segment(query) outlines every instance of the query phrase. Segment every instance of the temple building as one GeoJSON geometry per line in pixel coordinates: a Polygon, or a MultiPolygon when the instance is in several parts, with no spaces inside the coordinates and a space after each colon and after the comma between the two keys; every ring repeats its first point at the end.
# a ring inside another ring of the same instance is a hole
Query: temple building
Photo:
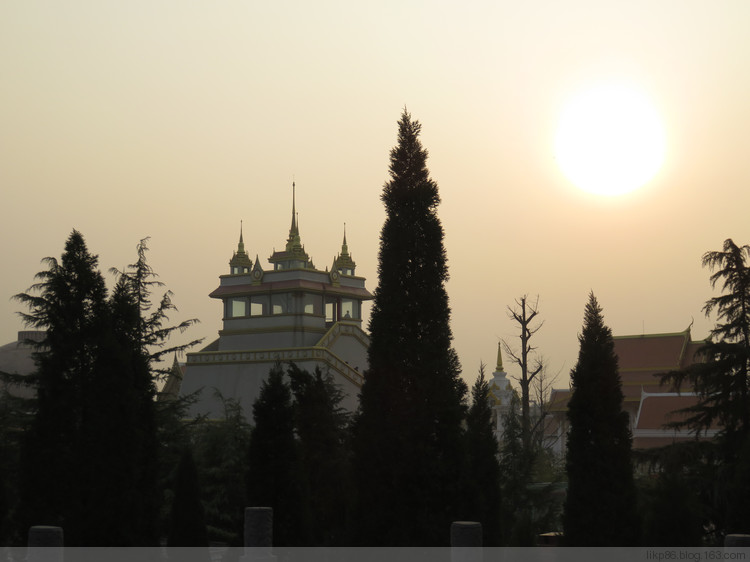
{"type": "MultiPolygon", "coordinates": [[[[632,445],[634,449],[649,449],[697,438],[691,431],[666,427],[670,423],[687,419],[679,410],[698,404],[699,398],[687,382],[678,392],[666,385],[661,385],[659,375],[671,371],[681,370],[703,359],[696,353],[706,341],[692,339],[690,327],[682,332],[657,334],[614,336],[614,346],[617,357],[624,398],[622,409],[628,413],[633,440],[632,445]]],[[[545,440],[548,446],[558,454],[564,454],[566,450],[566,440],[568,428],[567,405],[571,395],[571,389],[554,389],[549,399],[547,423],[545,429],[545,440]]],[[[711,427],[700,438],[712,438],[718,431],[718,427],[711,427]]]]}
{"type": "Polygon", "coordinates": [[[355,409],[367,364],[368,335],[362,329],[362,303],[374,297],[365,287],[365,279],[356,275],[356,264],[349,253],[345,229],[341,251],[325,271],[316,268],[301,242],[293,192],[291,225],[284,251],[275,251],[268,259],[270,266],[263,267],[257,253],[254,262],[245,248],[241,227],[238,245],[229,262],[229,274],[220,275],[220,284],[209,296],[223,302],[223,325],[218,338],[199,352],[189,353],[180,392],[184,395],[200,390],[200,398],[193,407],[192,414],[206,414],[211,418],[221,417],[223,412],[221,397],[238,399],[248,419],[252,416],[252,406],[259,394],[263,382],[276,361],[292,362],[311,373],[318,366],[325,373],[329,371],[346,396],[342,406],[351,411],[355,409]]]}

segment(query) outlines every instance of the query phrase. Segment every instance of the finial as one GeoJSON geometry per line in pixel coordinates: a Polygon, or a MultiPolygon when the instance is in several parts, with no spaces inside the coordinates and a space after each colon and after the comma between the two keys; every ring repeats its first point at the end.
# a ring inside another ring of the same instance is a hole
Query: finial
{"type": "Polygon", "coordinates": [[[245,254],[245,250],[243,238],[243,222],[241,219],[241,224],[239,241],[238,245],[237,254],[245,254]]]}
{"type": "Polygon", "coordinates": [[[296,207],[296,183],[297,182],[293,181],[293,199],[292,218],[292,222],[290,230],[290,235],[298,229],[296,222],[297,218],[296,207]]]}
{"type": "Polygon", "coordinates": [[[346,236],[346,224],[344,221],[344,230],[342,246],[341,253],[342,256],[348,256],[348,248],[346,236]]]}
{"type": "Polygon", "coordinates": [[[498,350],[497,359],[496,372],[503,372],[502,353],[502,342],[498,342],[498,350]]]}

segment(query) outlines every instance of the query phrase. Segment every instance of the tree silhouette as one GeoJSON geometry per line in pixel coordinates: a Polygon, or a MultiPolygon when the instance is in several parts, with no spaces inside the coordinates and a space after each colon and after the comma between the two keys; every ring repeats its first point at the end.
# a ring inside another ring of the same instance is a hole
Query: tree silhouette
{"type": "Polygon", "coordinates": [[[583,329],[579,337],[580,349],[577,363],[571,373],[572,393],[568,406],[569,431],[567,445],[566,469],[568,476],[568,491],[564,509],[563,524],[566,544],[573,546],[632,546],[637,544],[639,532],[631,455],[631,438],[627,413],[622,410],[623,396],[611,330],[604,324],[601,308],[592,292],[585,309],[583,329]]]}
{"type": "Polygon", "coordinates": [[[716,443],[721,461],[716,479],[719,527],[728,532],[745,532],[750,524],[750,519],[746,507],[750,499],[750,404],[748,393],[750,370],[750,268],[747,262],[750,255],[750,245],[739,246],[727,238],[721,251],[710,251],[703,254],[702,263],[712,271],[710,281],[713,289],[720,282],[722,294],[707,301],[703,309],[707,317],[715,312],[717,317],[709,339],[697,352],[704,359],[681,371],[665,373],[662,377],[662,383],[668,382],[679,388],[687,382],[699,398],[697,404],[681,411],[687,415],[685,420],[673,423],[673,427],[687,428],[699,435],[711,427],[719,430],[716,443]]]}
{"type": "Polygon", "coordinates": [[[498,443],[493,431],[492,409],[490,403],[490,386],[484,375],[485,366],[481,363],[479,374],[472,388],[472,401],[466,417],[466,451],[467,465],[465,471],[466,485],[465,490],[466,504],[465,519],[482,522],[483,546],[500,546],[501,527],[500,516],[501,505],[500,486],[500,467],[498,459],[498,443]]]}
{"type": "Polygon", "coordinates": [[[360,397],[360,409],[354,425],[354,474],[357,490],[357,501],[355,542],[365,545],[440,545],[447,543],[448,529],[460,506],[460,468],[462,456],[462,422],[465,410],[463,402],[467,389],[460,376],[460,366],[452,344],[448,298],[445,288],[448,275],[442,228],[437,213],[439,198],[437,184],[430,178],[426,165],[427,153],[418,139],[422,126],[404,110],[398,125],[398,144],[391,150],[390,181],[385,184],[382,196],[387,215],[380,237],[379,280],[370,321],[369,365],[360,397]]]}

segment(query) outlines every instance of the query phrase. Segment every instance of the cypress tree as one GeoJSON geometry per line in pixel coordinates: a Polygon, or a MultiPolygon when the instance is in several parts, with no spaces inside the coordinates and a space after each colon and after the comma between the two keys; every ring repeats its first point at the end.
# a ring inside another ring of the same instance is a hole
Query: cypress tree
{"type": "Polygon", "coordinates": [[[568,491],[564,509],[563,524],[566,544],[573,546],[635,546],[639,537],[639,526],[636,511],[636,497],[631,456],[631,438],[627,413],[622,410],[623,398],[622,388],[611,330],[604,323],[601,308],[592,292],[585,309],[583,330],[579,336],[580,348],[577,363],[571,373],[572,393],[568,406],[569,427],[566,464],[568,479],[568,491]]]}
{"type": "Polygon", "coordinates": [[[318,366],[312,374],[291,363],[287,369],[294,398],[294,422],[299,444],[301,466],[310,505],[316,515],[310,520],[311,546],[334,546],[342,544],[347,518],[347,506],[350,488],[347,467],[348,455],[346,450],[348,413],[339,405],[344,395],[330,374],[324,375],[318,366]]]}
{"type": "Polygon", "coordinates": [[[492,414],[490,403],[490,386],[484,375],[484,365],[481,365],[479,375],[472,389],[472,402],[466,418],[466,444],[467,464],[465,475],[467,479],[466,490],[467,503],[464,519],[482,522],[483,546],[500,546],[501,527],[500,518],[501,503],[500,490],[500,468],[498,458],[498,443],[493,431],[492,414]]]}
{"type": "Polygon", "coordinates": [[[247,506],[273,508],[273,545],[288,547],[310,545],[307,502],[300,465],[298,447],[294,433],[294,413],[290,388],[284,377],[282,366],[278,362],[271,370],[267,380],[263,382],[260,393],[253,406],[254,427],[251,433],[249,449],[249,465],[247,481],[247,506]]]}
{"type": "Polygon", "coordinates": [[[250,426],[247,422],[240,403],[236,399],[225,398],[217,391],[216,396],[223,404],[224,414],[222,419],[201,423],[197,434],[195,454],[201,481],[209,540],[224,542],[232,546],[243,546],[244,509],[246,500],[245,480],[248,468],[248,450],[250,435],[250,426]]]}
{"type": "Polygon", "coordinates": [[[201,502],[201,495],[196,465],[191,450],[187,447],[183,452],[176,470],[170,527],[167,545],[171,547],[208,547],[208,539],[203,506],[201,502]]]}
{"type": "Polygon", "coordinates": [[[390,180],[385,184],[382,196],[387,215],[380,237],[379,278],[370,320],[369,365],[360,397],[360,408],[354,426],[354,470],[358,506],[356,510],[354,539],[358,544],[401,546],[408,545],[439,546],[447,543],[450,524],[460,509],[460,464],[463,457],[461,424],[465,413],[464,398],[468,389],[460,376],[460,365],[452,344],[448,298],[445,288],[448,275],[442,227],[436,211],[440,200],[437,185],[430,177],[426,166],[427,152],[418,139],[422,126],[404,110],[398,125],[398,142],[390,154],[390,180]]]}

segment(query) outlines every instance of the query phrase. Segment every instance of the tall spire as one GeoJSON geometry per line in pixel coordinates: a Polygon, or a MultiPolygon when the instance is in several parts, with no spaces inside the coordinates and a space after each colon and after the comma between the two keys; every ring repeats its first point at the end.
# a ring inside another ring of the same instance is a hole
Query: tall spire
{"type": "Polygon", "coordinates": [[[495,371],[498,372],[503,372],[502,351],[502,346],[501,342],[498,342],[497,363],[495,371]]]}
{"type": "Polygon", "coordinates": [[[298,234],[297,218],[296,207],[296,182],[293,181],[293,198],[292,213],[292,217],[290,231],[290,237],[293,233],[298,234]]]}
{"type": "Polygon", "coordinates": [[[241,220],[240,236],[239,240],[237,253],[245,253],[244,243],[243,238],[243,230],[242,225],[243,227],[243,221],[241,220]]]}
{"type": "Polygon", "coordinates": [[[299,232],[299,220],[296,208],[296,182],[293,181],[292,213],[291,224],[284,252],[279,252],[275,251],[269,259],[276,269],[309,268],[315,269],[302,244],[299,232]]]}
{"type": "Polygon", "coordinates": [[[291,224],[286,246],[286,252],[292,252],[296,248],[302,248],[298,224],[298,216],[296,210],[296,182],[293,181],[293,188],[292,215],[291,224]]]}
{"type": "Polygon", "coordinates": [[[344,221],[344,227],[343,240],[341,254],[343,256],[348,256],[348,247],[346,237],[346,224],[344,221]]]}

